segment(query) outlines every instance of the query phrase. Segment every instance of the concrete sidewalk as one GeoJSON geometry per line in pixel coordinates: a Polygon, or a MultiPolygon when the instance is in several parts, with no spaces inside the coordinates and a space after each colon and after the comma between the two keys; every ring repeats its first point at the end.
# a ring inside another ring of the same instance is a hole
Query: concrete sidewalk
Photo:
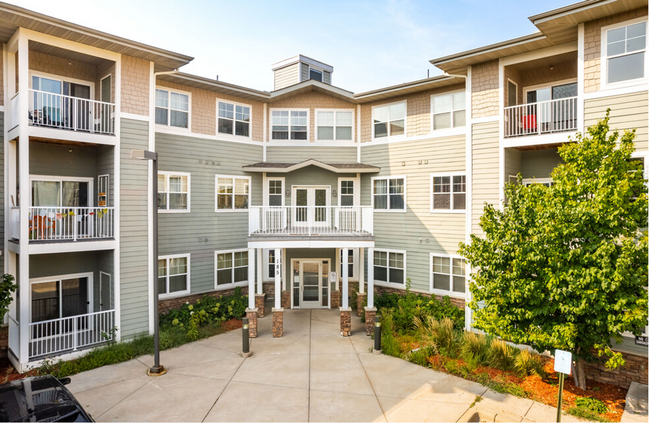
{"type": "MultiPolygon", "coordinates": [[[[284,317],[284,338],[273,339],[271,333],[271,315],[259,320],[259,336],[251,342],[252,357],[241,358],[241,330],[234,331],[161,352],[161,363],[168,368],[168,374],[153,379],[144,374],[154,359],[150,356],[111,366],[104,367],[73,376],[69,388],[84,407],[98,421],[480,421],[536,421],[555,421],[555,409],[529,400],[494,392],[479,384],[412,364],[397,358],[371,354],[372,340],[364,335],[361,320],[353,316],[352,337],[339,337],[339,313],[335,310],[286,310],[284,317]]],[[[563,415],[563,422],[580,421],[572,416],[563,415]]]]}

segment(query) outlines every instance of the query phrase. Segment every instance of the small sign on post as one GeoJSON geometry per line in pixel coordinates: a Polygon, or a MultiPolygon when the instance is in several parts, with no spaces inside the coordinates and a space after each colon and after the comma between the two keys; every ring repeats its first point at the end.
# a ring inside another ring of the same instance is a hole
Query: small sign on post
{"type": "Polygon", "coordinates": [[[329,282],[332,283],[336,283],[337,279],[337,272],[330,272],[329,275],[329,282]]]}
{"type": "Polygon", "coordinates": [[[557,417],[556,421],[559,423],[561,420],[562,398],[564,380],[565,374],[568,375],[571,373],[572,358],[572,354],[569,352],[561,350],[556,350],[555,355],[554,370],[559,373],[559,385],[558,404],[557,417]]]}

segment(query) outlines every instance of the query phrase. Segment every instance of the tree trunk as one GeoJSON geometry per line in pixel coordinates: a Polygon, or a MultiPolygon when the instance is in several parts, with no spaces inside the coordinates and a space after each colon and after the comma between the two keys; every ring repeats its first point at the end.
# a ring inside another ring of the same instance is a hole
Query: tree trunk
{"type": "Polygon", "coordinates": [[[585,363],[583,359],[578,359],[576,362],[574,376],[574,382],[576,386],[586,391],[586,379],[584,369],[584,363],[585,363]]]}

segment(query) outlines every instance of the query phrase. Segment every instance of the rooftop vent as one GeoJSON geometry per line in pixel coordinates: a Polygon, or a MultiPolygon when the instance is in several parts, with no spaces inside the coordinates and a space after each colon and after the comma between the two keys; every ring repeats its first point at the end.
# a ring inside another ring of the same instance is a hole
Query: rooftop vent
{"type": "Polygon", "coordinates": [[[298,55],[279,62],[273,65],[272,69],[274,72],[274,90],[278,90],[311,79],[327,84],[331,84],[331,75],[334,67],[302,55],[298,55]]]}

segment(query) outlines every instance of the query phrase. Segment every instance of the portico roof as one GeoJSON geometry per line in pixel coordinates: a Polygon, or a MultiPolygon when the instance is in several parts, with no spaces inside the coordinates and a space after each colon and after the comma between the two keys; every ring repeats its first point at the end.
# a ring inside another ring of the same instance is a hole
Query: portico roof
{"type": "Polygon", "coordinates": [[[296,163],[285,163],[263,162],[256,163],[244,166],[243,170],[247,172],[289,173],[302,168],[313,165],[330,171],[336,173],[375,173],[379,172],[381,168],[376,166],[359,163],[326,163],[313,159],[309,159],[304,161],[296,163]]]}

